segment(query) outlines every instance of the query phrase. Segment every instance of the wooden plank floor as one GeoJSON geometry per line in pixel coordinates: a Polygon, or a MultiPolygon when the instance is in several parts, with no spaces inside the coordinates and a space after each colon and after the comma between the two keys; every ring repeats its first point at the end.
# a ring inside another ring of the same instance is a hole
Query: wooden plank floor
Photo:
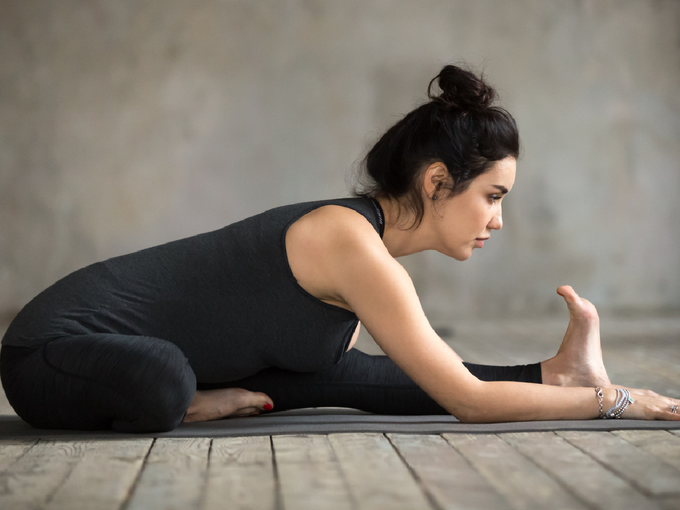
{"type": "MultiPolygon", "coordinates": [[[[537,432],[531,433],[418,435],[362,433],[227,438],[78,440],[23,440],[0,437],[0,506],[1,510],[27,509],[183,509],[269,509],[274,510],[323,509],[655,509],[680,509],[680,432],[628,430],[613,432],[537,432]]],[[[635,320],[603,322],[603,351],[613,381],[645,387],[680,398],[680,318],[635,320]]],[[[478,362],[514,364],[529,362],[554,355],[565,325],[563,321],[523,322],[445,325],[452,334],[447,340],[464,358],[478,362]]],[[[364,336],[360,344],[363,350],[376,353],[378,349],[364,336]]],[[[13,413],[6,401],[0,400],[0,415],[13,413]]]]}

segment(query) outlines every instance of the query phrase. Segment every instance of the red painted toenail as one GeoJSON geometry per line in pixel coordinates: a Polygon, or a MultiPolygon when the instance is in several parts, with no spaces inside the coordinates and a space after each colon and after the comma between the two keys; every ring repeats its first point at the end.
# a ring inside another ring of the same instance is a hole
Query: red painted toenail
{"type": "Polygon", "coordinates": [[[274,407],[271,404],[267,403],[265,403],[263,407],[264,410],[268,411],[272,409],[274,407]]]}

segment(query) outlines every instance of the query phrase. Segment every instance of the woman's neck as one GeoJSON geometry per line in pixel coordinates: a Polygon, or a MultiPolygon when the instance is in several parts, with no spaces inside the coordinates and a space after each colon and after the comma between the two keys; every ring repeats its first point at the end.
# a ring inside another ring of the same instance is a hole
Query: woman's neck
{"type": "Polygon", "coordinates": [[[390,254],[396,258],[427,250],[432,249],[430,237],[425,218],[418,228],[408,228],[413,222],[413,215],[396,200],[387,198],[376,197],[383,211],[384,215],[385,226],[382,240],[390,254]]]}

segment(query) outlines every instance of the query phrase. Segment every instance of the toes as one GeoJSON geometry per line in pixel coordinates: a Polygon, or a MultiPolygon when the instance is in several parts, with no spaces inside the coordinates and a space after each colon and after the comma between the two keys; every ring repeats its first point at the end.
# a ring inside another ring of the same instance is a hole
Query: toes
{"type": "Polygon", "coordinates": [[[571,286],[567,285],[564,285],[557,288],[557,293],[561,296],[565,298],[568,302],[576,302],[579,298],[579,297],[571,286]]]}
{"type": "Polygon", "coordinates": [[[259,392],[255,394],[257,398],[257,406],[259,410],[270,411],[273,409],[273,401],[264,393],[259,392]]]}
{"type": "Polygon", "coordinates": [[[583,319],[597,319],[597,311],[594,305],[586,299],[579,297],[572,287],[567,285],[558,287],[557,293],[564,298],[572,318],[583,319]]]}
{"type": "Polygon", "coordinates": [[[567,305],[571,313],[578,313],[582,311],[585,307],[585,303],[576,293],[571,286],[565,285],[557,288],[557,293],[564,298],[567,305]]]}
{"type": "Polygon", "coordinates": [[[238,389],[239,393],[239,397],[237,405],[238,409],[252,408],[260,411],[264,410],[268,411],[273,408],[273,402],[267,395],[261,392],[254,392],[243,389],[238,389]]]}
{"type": "Polygon", "coordinates": [[[249,392],[247,404],[237,410],[232,416],[253,416],[258,415],[263,411],[271,411],[273,408],[273,402],[266,394],[257,392],[249,392]]]}

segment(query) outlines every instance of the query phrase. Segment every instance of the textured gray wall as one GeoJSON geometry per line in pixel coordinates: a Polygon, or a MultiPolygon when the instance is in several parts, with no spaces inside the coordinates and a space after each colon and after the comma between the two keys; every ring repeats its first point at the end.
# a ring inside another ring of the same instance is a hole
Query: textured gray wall
{"type": "Polygon", "coordinates": [[[610,1],[292,0],[288,1],[172,0],[0,0],[0,309],[11,313],[56,279],[88,263],[158,243],[214,229],[270,207],[300,201],[347,195],[349,170],[384,129],[423,99],[427,83],[444,63],[463,61],[482,67],[518,121],[524,145],[516,186],[505,205],[505,228],[464,264],[430,252],[403,259],[431,317],[498,317],[552,312],[559,304],[553,288],[568,282],[603,308],[640,310],[680,308],[680,1],[610,1]]]}

